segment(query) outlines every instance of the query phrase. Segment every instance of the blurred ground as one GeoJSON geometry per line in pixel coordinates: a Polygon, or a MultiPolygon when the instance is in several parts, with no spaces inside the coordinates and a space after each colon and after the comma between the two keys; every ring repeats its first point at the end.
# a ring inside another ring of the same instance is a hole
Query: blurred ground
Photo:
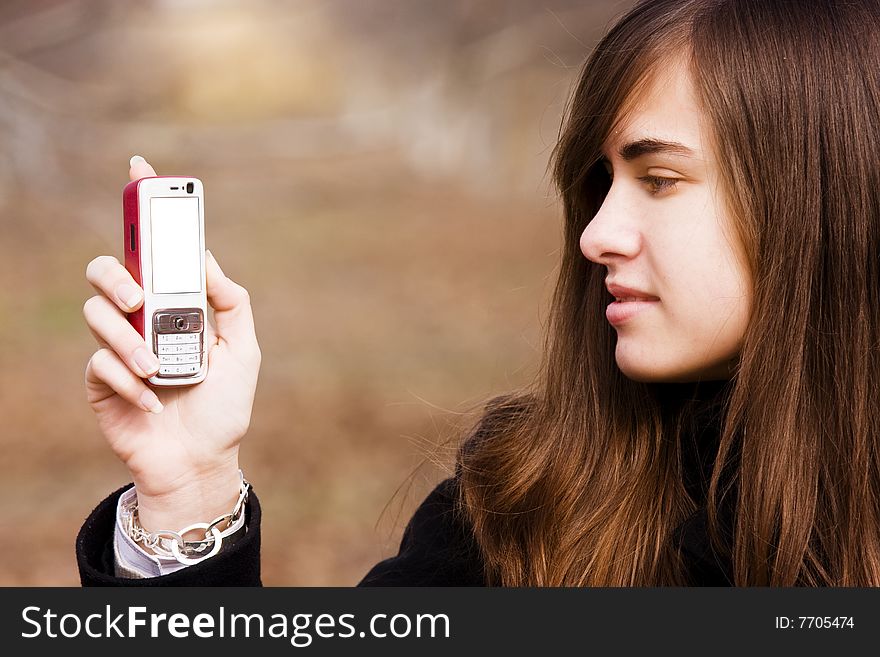
{"type": "Polygon", "coordinates": [[[0,4],[0,315],[0,411],[4,420],[0,460],[0,585],[77,585],[73,541],[84,517],[99,500],[129,479],[100,436],[84,397],[83,371],[95,346],[81,316],[82,302],[93,293],[83,277],[86,264],[99,253],[121,256],[121,195],[131,154],[142,154],[163,174],[194,175],[205,183],[207,243],[228,275],[250,289],[264,358],[251,429],[242,446],[242,466],[264,503],[263,574],[268,585],[352,585],[378,560],[393,554],[413,509],[452,466],[455,446],[484,400],[527,381],[539,358],[543,311],[554,281],[561,226],[560,211],[545,170],[572,80],[590,47],[629,2],[508,2],[182,1],[123,3],[104,1],[30,2],[18,0],[0,4]]]}

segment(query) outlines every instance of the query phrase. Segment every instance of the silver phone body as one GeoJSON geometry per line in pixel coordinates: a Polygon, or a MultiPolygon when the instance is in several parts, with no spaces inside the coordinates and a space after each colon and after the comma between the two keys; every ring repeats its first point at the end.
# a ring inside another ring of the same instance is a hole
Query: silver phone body
{"type": "Polygon", "coordinates": [[[170,387],[192,385],[203,381],[207,375],[206,328],[208,319],[207,308],[205,264],[204,198],[202,182],[195,178],[162,176],[140,180],[137,188],[139,249],[141,282],[144,291],[143,324],[145,342],[160,361],[159,372],[147,380],[154,386],[170,387]]]}

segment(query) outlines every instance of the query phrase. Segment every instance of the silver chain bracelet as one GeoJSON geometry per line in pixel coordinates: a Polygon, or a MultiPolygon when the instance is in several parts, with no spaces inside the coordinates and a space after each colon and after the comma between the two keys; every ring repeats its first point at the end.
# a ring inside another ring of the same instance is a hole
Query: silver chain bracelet
{"type": "Polygon", "coordinates": [[[250,485],[244,478],[243,473],[239,470],[241,483],[239,497],[232,511],[216,518],[211,523],[194,523],[177,531],[161,530],[151,533],[146,531],[140,524],[138,516],[137,497],[133,497],[131,502],[122,505],[122,514],[126,532],[135,542],[140,543],[160,556],[171,557],[184,564],[191,565],[213,556],[219,552],[224,538],[223,533],[233,526],[243,513],[250,485]],[[193,530],[202,530],[205,537],[196,541],[184,541],[183,536],[193,530]]]}

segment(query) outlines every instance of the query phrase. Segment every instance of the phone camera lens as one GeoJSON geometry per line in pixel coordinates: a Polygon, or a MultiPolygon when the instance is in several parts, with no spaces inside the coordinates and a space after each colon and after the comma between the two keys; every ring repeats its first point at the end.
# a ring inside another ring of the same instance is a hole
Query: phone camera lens
{"type": "Polygon", "coordinates": [[[187,193],[193,193],[194,189],[194,184],[190,182],[186,184],[186,189],[187,193]]]}

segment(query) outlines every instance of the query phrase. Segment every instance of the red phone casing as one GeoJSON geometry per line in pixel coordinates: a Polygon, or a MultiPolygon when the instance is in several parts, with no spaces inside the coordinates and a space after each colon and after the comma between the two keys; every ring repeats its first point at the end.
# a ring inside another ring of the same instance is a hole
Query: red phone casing
{"type": "MultiPolygon", "coordinates": [[[[143,287],[143,283],[140,260],[140,241],[139,218],[138,189],[141,179],[128,182],[123,191],[123,209],[125,254],[124,263],[126,268],[139,286],[143,287]]],[[[144,319],[144,305],[140,309],[127,315],[129,323],[145,338],[144,319]]]]}

